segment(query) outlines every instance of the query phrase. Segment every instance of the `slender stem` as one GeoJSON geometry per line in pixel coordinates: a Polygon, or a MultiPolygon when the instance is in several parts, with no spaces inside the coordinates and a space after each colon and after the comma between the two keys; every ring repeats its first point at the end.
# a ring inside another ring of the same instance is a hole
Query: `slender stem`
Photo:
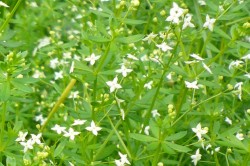
{"type": "Polygon", "coordinates": [[[18,8],[20,4],[22,1],[23,0],[18,0],[11,12],[3,24],[0,28],[0,33],[2,33],[2,32],[8,24],[10,20],[13,16],[15,12],[18,8]]]}
{"type": "Polygon", "coordinates": [[[40,131],[42,132],[46,126],[47,124],[55,113],[56,113],[59,107],[64,101],[73,87],[76,82],[76,79],[71,79],[70,83],[67,86],[63,92],[58,100],[49,114],[46,121],[45,122],[42,126],[40,131]]]}

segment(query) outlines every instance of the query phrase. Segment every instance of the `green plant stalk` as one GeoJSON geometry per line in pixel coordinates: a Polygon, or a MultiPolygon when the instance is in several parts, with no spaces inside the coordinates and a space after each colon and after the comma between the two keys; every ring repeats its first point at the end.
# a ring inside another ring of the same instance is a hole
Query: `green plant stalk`
{"type": "Polygon", "coordinates": [[[103,66],[106,59],[108,55],[112,41],[110,42],[109,43],[106,50],[104,54],[100,60],[99,64],[98,64],[97,68],[94,73],[94,75],[98,75],[98,74],[103,66]]]}
{"type": "Polygon", "coordinates": [[[131,155],[131,154],[127,148],[125,144],[120,135],[113,124],[113,123],[108,115],[107,116],[107,117],[110,123],[112,128],[117,136],[120,142],[125,150],[127,154],[130,159],[132,158],[131,155]]]}
{"type": "Polygon", "coordinates": [[[0,140],[0,163],[2,160],[2,153],[4,150],[4,143],[3,145],[4,140],[3,142],[4,137],[5,123],[6,116],[7,106],[7,102],[4,102],[2,106],[1,115],[1,121],[2,119],[1,123],[1,127],[0,140]]]}
{"type": "Polygon", "coordinates": [[[2,32],[6,27],[10,21],[14,14],[18,8],[20,4],[22,1],[23,0],[18,0],[11,12],[3,24],[0,28],[0,35],[2,32]]]}
{"type": "Polygon", "coordinates": [[[59,107],[64,101],[73,87],[76,82],[76,79],[71,79],[71,80],[63,92],[58,100],[49,114],[46,121],[45,122],[42,126],[40,132],[44,132],[43,131],[47,124],[51,119],[53,116],[57,111],[59,107]]]}
{"type": "Polygon", "coordinates": [[[109,134],[105,140],[102,144],[101,146],[96,153],[96,154],[93,159],[94,162],[95,160],[95,159],[102,151],[105,147],[106,145],[113,135],[115,131],[114,129],[117,129],[120,124],[121,124],[121,120],[119,120],[114,128],[110,133],[109,131],[109,134]]]}

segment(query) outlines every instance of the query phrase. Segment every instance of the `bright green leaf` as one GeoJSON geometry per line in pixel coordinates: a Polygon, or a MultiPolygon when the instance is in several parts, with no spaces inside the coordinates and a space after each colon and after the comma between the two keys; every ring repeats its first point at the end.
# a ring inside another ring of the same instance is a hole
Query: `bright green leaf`
{"type": "Polygon", "coordinates": [[[184,137],[187,133],[187,131],[183,131],[176,133],[167,137],[165,140],[169,141],[173,141],[178,140],[184,137]]]}
{"type": "Polygon", "coordinates": [[[184,152],[185,153],[191,151],[191,149],[185,146],[179,145],[174,143],[168,142],[165,141],[164,143],[169,147],[173,149],[174,150],[178,151],[179,152],[184,152]]]}
{"type": "Polygon", "coordinates": [[[139,141],[144,142],[150,142],[157,141],[159,140],[153,137],[141,134],[133,133],[131,133],[130,136],[132,138],[139,141]]]}
{"type": "Polygon", "coordinates": [[[139,34],[138,35],[134,35],[126,37],[121,37],[117,38],[117,41],[121,43],[129,44],[130,43],[134,43],[142,40],[144,36],[145,35],[139,34]]]}

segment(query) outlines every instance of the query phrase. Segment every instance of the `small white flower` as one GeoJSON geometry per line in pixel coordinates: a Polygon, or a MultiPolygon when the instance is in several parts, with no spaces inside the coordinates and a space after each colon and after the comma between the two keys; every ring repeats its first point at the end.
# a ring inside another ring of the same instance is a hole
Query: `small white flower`
{"type": "Polygon", "coordinates": [[[196,135],[200,141],[202,139],[202,135],[206,134],[208,131],[208,129],[206,128],[201,128],[201,124],[200,123],[195,127],[197,128],[192,128],[192,130],[195,134],[196,132],[196,135]]]}
{"type": "Polygon", "coordinates": [[[172,76],[170,72],[166,77],[169,81],[170,80],[172,79],[172,76]]]}
{"type": "Polygon", "coordinates": [[[197,86],[197,81],[190,82],[186,81],[185,80],[186,87],[192,89],[199,89],[198,84],[197,86]]]}
{"type": "Polygon", "coordinates": [[[156,110],[152,110],[152,112],[151,112],[153,117],[155,118],[156,116],[160,116],[160,113],[159,115],[158,110],[154,109],[156,110]]]}
{"type": "Polygon", "coordinates": [[[173,3],[173,6],[170,10],[170,16],[167,17],[166,21],[169,21],[175,24],[179,24],[180,20],[179,17],[180,17],[184,14],[184,10],[178,6],[179,5],[174,2],[173,3]]]}
{"type": "Polygon", "coordinates": [[[50,66],[53,70],[54,69],[58,66],[59,63],[58,58],[53,58],[55,59],[50,60],[50,66]]]}
{"type": "Polygon", "coordinates": [[[201,158],[202,155],[200,154],[199,149],[197,149],[195,154],[191,156],[192,161],[194,164],[196,166],[198,162],[201,158]]]}
{"type": "Polygon", "coordinates": [[[56,72],[54,73],[55,75],[54,79],[56,80],[64,78],[63,77],[63,71],[58,71],[60,72],[56,72]]]}
{"type": "Polygon", "coordinates": [[[64,52],[63,54],[63,58],[66,59],[71,59],[71,52],[64,52]]]}
{"type": "Polygon", "coordinates": [[[203,26],[205,28],[207,28],[211,31],[213,31],[214,24],[216,20],[217,19],[210,19],[209,15],[206,15],[206,21],[203,26]]]}
{"type": "Polygon", "coordinates": [[[35,143],[39,145],[41,144],[40,137],[41,139],[42,134],[41,133],[37,134],[39,135],[31,134],[32,139],[31,137],[31,142],[32,140],[34,145],[35,143]]]}
{"type": "Polygon", "coordinates": [[[115,160],[115,162],[116,166],[125,166],[123,162],[120,160],[115,160]]]}
{"type": "Polygon", "coordinates": [[[74,61],[72,61],[70,68],[69,74],[70,72],[71,74],[74,70],[74,64],[75,66],[74,61]]]}
{"type": "Polygon", "coordinates": [[[33,145],[34,145],[33,141],[30,139],[26,142],[20,142],[20,144],[24,147],[24,151],[23,149],[24,153],[28,151],[29,149],[33,149],[33,145]]]}
{"type": "Polygon", "coordinates": [[[80,134],[80,132],[75,132],[73,128],[69,128],[68,133],[67,131],[63,132],[65,133],[64,136],[67,137],[68,137],[72,140],[74,140],[75,136],[80,134]]]}
{"type": "Polygon", "coordinates": [[[236,88],[238,93],[238,97],[241,101],[242,93],[242,88],[243,82],[238,82],[240,83],[236,83],[234,87],[235,90],[236,88]]]}
{"type": "Polygon", "coordinates": [[[199,61],[201,61],[205,60],[198,55],[193,53],[194,54],[190,54],[191,57],[194,58],[199,61]]]}
{"type": "Polygon", "coordinates": [[[122,120],[126,119],[125,118],[125,113],[123,109],[120,109],[121,117],[122,115],[122,120]]]}
{"type": "Polygon", "coordinates": [[[249,78],[250,80],[250,73],[248,73],[243,76],[245,76],[249,78]]]}
{"type": "Polygon", "coordinates": [[[240,59],[249,60],[250,60],[250,54],[248,54],[244,56],[240,59]]]}
{"type": "Polygon", "coordinates": [[[131,54],[127,54],[127,58],[138,61],[139,59],[133,55],[131,54]]]}
{"type": "Polygon", "coordinates": [[[227,117],[225,118],[225,122],[226,122],[231,125],[232,125],[232,120],[227,117]]]}
{"type": "Polygon", "coordinates": [[[153,81],[151,81],[147,83],[143,86],[145,87],[143,88],[152,89],[152,87],[153,81]]]}
{"type": "Polygon", "coordinates": [[[61,126],[57,124],[52,128],[50,129],[57,132],[57,134],[61,134],[61,133],[65,132],[66,127],[61,127],[61,126]]]}
{"type": "Polygon", "coordinates": [[[76,92],[71,92],[69,96],[69,98],[73,98],[74,99],[78,97],[79,91],[74,91],[76,92]]]}
{"type": "Polygon", "coordinates": [[[144,133],[147,135],[149,135],[149,132],[150,126],[146,126],[144,130],[144,133]]]}
{"type": "Polygon", "coordinates": [[[127,158],[127,154],[123,154],[119,152],[118,152],[120,157],[120,161],[124,164],[129,164],[130,166],[130,163],[127,158]]]}
{"type": "Polygon", "coordinates": [[[95,63],[95,62],[102,56],[98,55],[97,56],[93,53],[88,57],[83,60],[90,62],[90,65],[94,65],[95,63]]]}
{"type": "Polygon", "coordinates": [[[112,80],[114,81],[109,81],[105,83],[110,87],[110,93],[114,92],[116,89],[119,89],[123,87],[121,85],[116,82],[118,82],[118,78],[116,77],[112,80]]]}
{"type": "Polygon", "coordinates": [[[83,125],[86,121],[87,120],[76,119],[75,119],[73,124],[70,126],[83,125]]]}
{"type": "Polygon", "coordinates": [[[237,139],[241,141],[244,139],[244,135],[241,133],[237,133],[236,136],[237,139]]]}
{"type": "Polygon", "coordinates": [[[25,142],[26,139],[25,139],[28,133],[29,132],[25,132],[19,131],[18,136],[18,138],[14,141],[21,142],[25,142]]]}
{"type": "Polygon", "coordinates": [[[205,6],[206,4],[207,3],[203,0],[198,0],[198,2],[201,6],[205,6]]]}
{"type": "Polygon", "coordinates": [[[148,35],[143,39],[141,40],[145,41],[149,41],[148,42],[149,45],[157,35],[158,34],[154,34],[153,32],[148,35]]]}
{"type": "Polygon", "coordinates": [[[238,60],[234,60],[236,61],[232,61],[229,65],[229,71],[232,67],[236,67],[241,66],[239,65],[244,63],[245,62],[238,60]]]}
{"type": "Polygon", "coordinates": [[[0,2],[0,6],[6,7],[10,7],[8,5],[1,1],[0,2]]]}
{"type": "Polygon", "coordinates": [[[210,68],[203,62],[202,61],[202,65],[205,69],[206,70],[211,74],[212,74],[212,72],[210,68]]]}
{"type": "Polygon", "coordinates": [[[126,77],[128,74],[129,73],[133,71],[132,69],[125,68],[127,67],[123,64],[122,64],[121,68],[115,71],[118,73],[122,73],[123,77],[126,77]]]}
{"type": "Polygon", "coordinates": [[[167,50],[172,50],[173,48],[169,46],[164,42],[162,44],[156,45],[156,46],[162,50],[164,52],[169,51],[167,50]]]}
{"type": "Polygon", "coordinates": [[[188,27],[192,27],[191,28],[195,27],[193,23],[191,23],[192,15],[191,14],[187,14],[184,19],[184,21],[182,29],[184,29],[188,27]]]}
{"type": "Polygon", "coordinates": [[[219,152],[220,151],[220,147],[216,147],[218,148],[215,148],[215,152],[219,152]]]}
{"type": "Polygon", "coordinates": [[[95,135],[97,136],[98,132],[99,131],[103,128],[99,127],[97,127],[94,122],[95,121],[92,121],[90,126],[85,128],[87,129],[86,130],[90,131],[95,135]]]}

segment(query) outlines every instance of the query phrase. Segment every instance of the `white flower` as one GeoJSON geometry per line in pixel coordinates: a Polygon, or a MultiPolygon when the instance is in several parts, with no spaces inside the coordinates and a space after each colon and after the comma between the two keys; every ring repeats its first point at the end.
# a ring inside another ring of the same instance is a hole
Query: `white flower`
{"type": "Polygon", "coordinates": [[[87,120],[75,119],[73,124],[71,125],[74,126],[79,125],[83,125],[86,121],[87,120]]]}
{"type": "Polygon", "coordinates": [[[249,78],[250,80],[250,73],[248,73],[243,76],[245,76],[249,78]]]}
{"type": "Polygon", "coordinates": [[[40,72],[39,70],[35,70],[34,74],[31,76],[34,78],[45,78],[45,76],[44,72],[40,72]]]}
{"type": "Polygon", "coordinates": [[[70,68],[69,74],[70,72],[71,74],[74,70],[74,64],[75,66],[74,61],[72,61],[70,68]]]}
{"type": "Polygon", "coordinates": [[[63,58],[66,59],[71,59],[71,52],[64,52],[63,54],[63,58]]]}
{"type": "Polygon", "coordinates": [[[201,6],[205,6],[206,4],[207,3],[203,0],[198,0],[198,2],[201,6]]]}
{"type": "Polygon", "coordinates": [[[156,116],[160,116],[160,113],[159,115],[158,110],[154,109],[156,110],[152,110],[152,112],[151,112],[153,117],[155,118],[156,116]]]}
{"type": "Polygon", "coordinates": [[[66,127],[61,127],[61,126],[57,124],[52,128],[50,129],[57,132],[57,134],[62,134],[60,133],[65,132],[66,127]]]}
{"type": "Polygon", "coordinates": [[[164,52],[169,51],[167,50],[172,50],[173,48],[169,46],[164,42],[162,44],[156,45],[156,46],[162,50],[164,52]]]}
{"type": "Polygon", "coordinates": [[[220,147],[216,147],[218,148],[215,148],[215,152],[219,152],[220,151],[220,147]]]}
{"type": "Polygon", "coordinates": [[[129,164],[130,166],[130,163],[127,158],[127,154],[123,154],[119,152],[118,152],[120,157],[120,161],[124,164],[129,164]]]}
{"type": "Polygon", "coordinates": [[[33,141],[30,139],[26,142],[20,142],[20,144],[24,147],[24,151],[23,149],[24,153],[28,151],[26,150],[33,149],[33,145],[34,145],[33,141]]]}
{"type": "Polygon", "coordinates": [[[226,122],[231,125],[232,125],[232,120],[227,117],[225,118],[225,122],[226,122]]]}
{"type": "Polygon", "coordinates": [[[120,109],[121,117],[122,115],[122,120],[126,119],[125,118],[125,113],[123,109],[120,109]]]}
{"type": "Polygon", "coordinates": [[[132,72],[134,70],[126,68],[126,67],[123,63],[121,67],[121,68],[115,71],[118,73],[122,73],[123,77],[126,77],[128,73],[132,72]]]}
{"type": "Polygon", "coordinates": [[[102,56],[98,55],[96,56],[93,52],[90,56],[84,59],[85,61],[89,61],[90,63],[90,65],[94,65],[96,60],[97,60],[102,56]]]}
{"type": "Polygon", "coordinates": [[[152,87],[153,81],[151,81],[147,83],[143,86],[145,87],[143,88],[152,89],[152,87]]]}
{"type": "Polygon", "coordinates": [[[170,16],[167,17],[166,21],[169,21],[175,24],[179,24],[180,20],[179,17],[180,17],[184,14],[184,10],[178,6],[179,5],[174,2],[173,3],[173,6],[170,10],[170,16]]]}
{"type": "Polygon", "coordinates": [[[95,124],[93,120],[92,119],[91,126],[87,127],[86,126],[86,130],[91,131],[93,134],[97,136],[98,132],[99,131],[103,128],[99,127],[98,128],[95,124]]]}
{"type": "Polygon", "coordinates": [[[69,96],[69,98],[73,98],[74,99],[78,97],[79,91],[74,91],[76,92],[71,92],[69,96]]]}
{"type": "Polygon", "coordinates": [[[55,75],[54,79],[56,80],[64,78],[63,77],[63,71],[58,71],[60,72],[56,72],[54,73],[55,75]]]}
{"type": "Polygon", "coordinates": [[[112,80],[114,81],[109,81],[105,83],[110,87],[110,93],[114,92],[117,88],[118,89],[122,88],[120,84],[116,83],[118,82],[118,78],[116,77],[112,80]]]}
{"type": "Polygon", "coordinates": [[[204,127],[206,128],[201,128],[201,124],[200,123],[195,127],[197,128],[192,128],[192,130],[195,134],[196,132],[196,135],[200,141],[202,139],[202,135],[207,133],[208,132],[208,128],[204,127]]]}
{"type": "Polygon", "coordinates": [[[153,32],[148,35],[143,39],[141,40],[145,41],[148,41],[149,45],[157,35],[158,34],[154,34],[153,32]]]}
{"type": "Polygon", "coordinates": [[[229,65],[229,71],[232,67],[236,67],[241,66],[239,65],[245,62],[238,60],[234,60],[236,61],[232,61],[229,65]]]}
{"type": "Polygon", "coordinates": [[[172,79],[172,76],[170,72],[166,77],[169,81],[170,80],[172,79]]]}
{"type": "Polygon", "coordinates": [[[123,162],[120,160],[115,160],[115,162],[116,166],[125,166],[123,162]]]}
{"type": "Polygon", "coordinates": [[[144,130],[144,133],[147,135],[149,135],[149,132],[150,126],[146,126],[144,130]]]}
{"type": "Polygon", "coordinates": [[[199,89],[198,84],[197,86],[197,81],[190,82],[186,81],[185,80],[186,87],[192,89],[199,89]]]}
{"type": "Polygon", "coordinates": [[[8,5],[1,1],[0,2],[0,6],[6,7],[10,7],[8,5]]]}
{"type": "Polygon", "coordinates": [[[194,58],[199,61],[201,61],[205,60],[198,55],[193,53],[194,54],[190,54],[191,57],[194,58]]]}
{"type": "Polygon", "coordinates": [[[15,141],[20,142],[25,142],[25,137],[27,136],[28,132],[24,132],[20,131],[19,130],[18,137],[15,141]]]}
{"type": "Polygon", "coordinates": [[[241,133],[237,133],[236,136],[237,139],[241,141],[242,140],[244,139],[244,135],[241,133]]]}
{"type": "Polygon", "coordinates": [[[139,59],[133,55],[131,54],[127,54],[127,58],[138,61],[139,59]]]}
{"type": "Polygon", "coordinates": [[[209,15],[206,15],[206,21],[203,26],[205,28],[207,28],[211,31],[213,31],[214,24],[216,20],[217,19],[210,19],[209,15]]]}
{"type": "Polygon", "coordinates": [[[198,161],[200,160],[202,155],[200,154],[199,149],[197,149],[195,154],[191,156],[192,161],[194,164],[196,166],[198,161]]]}
{"type": "Polygon", "coordinates": [[[32,139],[31,137],[31,141],[33,142],[33,144],[37,143],[36,144],[40,145],[41,143],[40,139],[42,135],[41,133],[37,134],[39,135],[31,134],[32,139]]]}
{"type": "Polygon", "coordinates": [[[184,29],[188,27],[192,27],[191,28],[195,27],[193,23],[191,23],[192,15],[191,14],[187,14],[184,19],[184,21],[182,29],[184,29]]]}
{"type": "Polygon", "coordinates": [[[211,74],[212,74],[212,72],[210,68],[203,62],[202,61],[202,65],[205,69],[206,70],[211,74]]]}
{"type": "Polygon", "coordinates": [[[243,82],[238,82],[240,83],[236,83],[234,87],[234,89],[238,89],[237,90],[239,94],[238,93],[238,97],[241,101],[242,92],[242,88],[243,82]]]}
{"type": "Polygon", "coordinates": [[[240,59],[249,60],[250,60],[250,54],[248,54],[244,56],[240,59]]]}
{"type": "Polygon", "coordinates": [[[50,60],[50,67],[53,69],[55,69],[59,63],[58,58],[53,58],[55,59],[50,60]]]}
{"type": "Polygon", "coordinates": [[[80,132],[75,132],[73,128],[69,128],[68,133],[67,131],[63,132],[65,133],[64,136],[66,137],[70,137],[71,140],[75,140],[74,139],[76,135],[80,134],[80,132]]]}

